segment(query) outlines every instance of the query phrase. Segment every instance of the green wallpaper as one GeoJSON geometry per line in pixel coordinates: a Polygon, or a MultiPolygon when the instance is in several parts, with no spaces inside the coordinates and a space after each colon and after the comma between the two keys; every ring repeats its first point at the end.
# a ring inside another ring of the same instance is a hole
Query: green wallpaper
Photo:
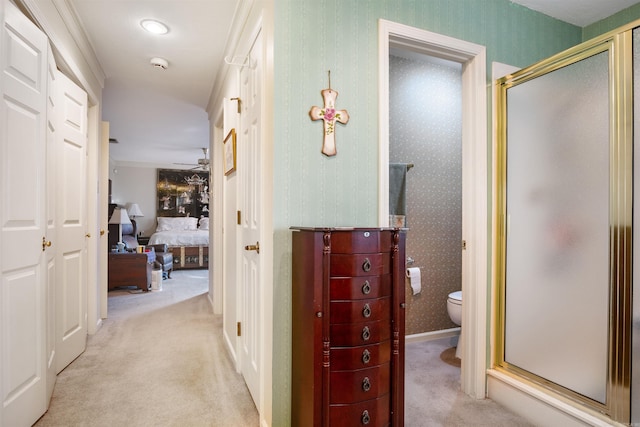
{"type": "Polygon", "coordinates": [[[501,0],[275,0],[275,95],[272,106],[275,110],[274,241],[274,299],[273,426],[290,426],[291,306],[291,259],[290,226],[373,226],[377,224],[378,112],[378,29],[378,19],[383,18],[487,46],[487,71],[493,61],[524,67],[581,42],[582,29],[501,0]],[[351,117],[347,125],[339,125],[336,132],[338,155],[329,159],[321,154],[322,123],[309,120],[309,109],[322,103],[320,91],[328,86],[327,70],[331,70],[331,87],[339,92],[336,108],[348,110],[351,117]]]}

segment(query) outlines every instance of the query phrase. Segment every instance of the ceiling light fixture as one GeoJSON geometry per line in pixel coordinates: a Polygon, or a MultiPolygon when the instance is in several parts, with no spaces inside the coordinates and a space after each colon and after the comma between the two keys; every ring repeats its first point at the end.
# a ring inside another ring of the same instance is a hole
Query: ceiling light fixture
{"type": "Polygon", "coordinates": [[[150,19],[145,19],[140,22],[140,25],[147,31],[151,33],[156,34],[162,35],[168,33],[169,29],[166,25],[158,21],[150,19]]]}

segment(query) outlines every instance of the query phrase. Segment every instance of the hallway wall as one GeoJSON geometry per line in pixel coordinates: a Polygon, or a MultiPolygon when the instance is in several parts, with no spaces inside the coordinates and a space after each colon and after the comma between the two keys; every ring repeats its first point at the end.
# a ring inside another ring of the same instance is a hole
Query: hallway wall
{"type": "MultiPolygon", "coordinates": [[[[370,0],[364,9],[361,2],[354,0],[332,1],[278,1],[275,14],[275,89],[272,107],[275,113],[274,156],[274,258],[273,425],[290,425],[291,307],[291,226],[378,226],[378,103],[387,101],[378,99],[378,19],[385,19],[487,46],[487,75],[493,60],[523,67],[579,43],[581,39],[581,29],[503,0],[439,0],[423,1],[399,0],[370,0]],[[337,157],[326,157],[321,154],[322,125],[309,119],[308,113],[311,107],[321,105],[320,90],[329,87],[327,70],[331,70],[331,87],[339,93],[335,107],[348,110],[351,118],[347,125],[338,125],[336,131],[337,157]]],[[[487,121],[490,130],[491,117],[487,121]]]]}

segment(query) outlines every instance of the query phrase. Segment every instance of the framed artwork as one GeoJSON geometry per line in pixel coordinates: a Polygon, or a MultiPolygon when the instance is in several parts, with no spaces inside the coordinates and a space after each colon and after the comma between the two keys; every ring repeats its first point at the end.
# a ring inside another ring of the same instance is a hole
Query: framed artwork
{"type": "Polygon", "coordinates": [[[224,176],[228,175],[233,172],[236,168],[236,133],[233,127],[225,138],[223,146],[224,150],[224,176]]]}
{"type": "Polygon", "coordinates": [[[205,171],[162,169],[158,169],[157,184],[157,210],[156,215],[159,217],[172,217],[189,216],[199,218],[209,216],[209,172],[205,171]]]}

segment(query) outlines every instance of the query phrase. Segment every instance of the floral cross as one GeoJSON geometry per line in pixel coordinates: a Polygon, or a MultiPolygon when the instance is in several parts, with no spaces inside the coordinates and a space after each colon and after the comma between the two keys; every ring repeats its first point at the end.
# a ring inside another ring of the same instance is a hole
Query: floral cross
{"type": "Polygon", "coordinates": [[[337,152],[335,140],[335,122],[337,121],[343,124],[347,123],[349,119],[348,111],[344,110],[335,110],[335,103],[338,93],[331,89],[325,89],[321,91],[324,102],[324,108],[316,107],[317,106],[312,107],[309,114],[313,121],[322,119],[324,124],[324,136],[322,153],[328,156],[335,156],[337,152]]]}

